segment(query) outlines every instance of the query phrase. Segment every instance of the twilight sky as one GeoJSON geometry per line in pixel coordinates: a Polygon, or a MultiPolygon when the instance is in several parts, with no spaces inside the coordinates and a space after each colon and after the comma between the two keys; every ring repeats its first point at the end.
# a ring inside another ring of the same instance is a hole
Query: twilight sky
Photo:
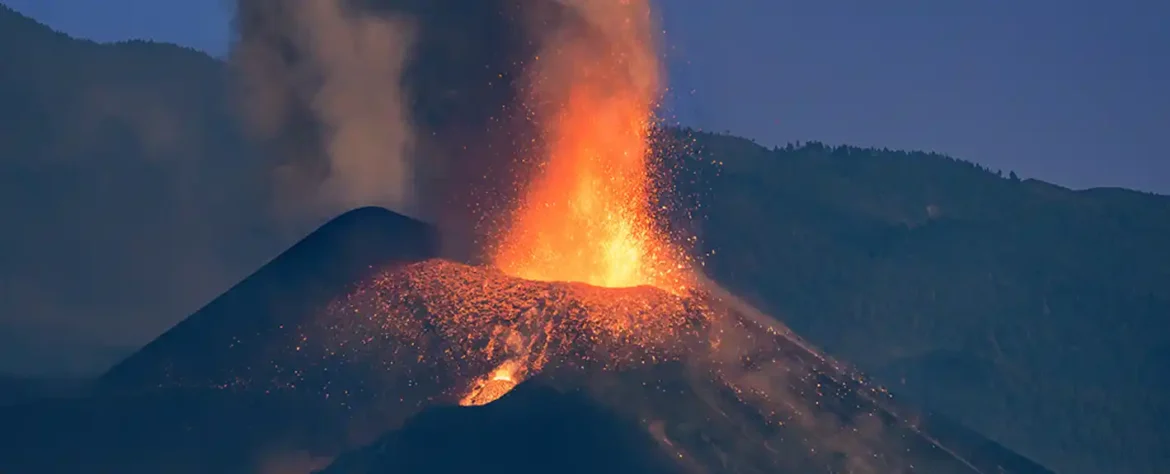
{"type": "MultiPolygon", "coordinates": [[[[682,122],[709,130],[734,132],[768,145],[800,140],[931,150],[1072,187],[1120,186],[1170,194],[1170,154],[1156,134],[1170,128],[1170,45],[1170,3],[1157,0],[1022,0],[1006,1],[944,0],[660,0],[668,36],[672,87],[687,92],[678,105],[682,122]]],[[[229,41],[227,0],[0,0],[16,9],[71,34],[99,40],[146,38],[179,43],[222,56],[229,41]]]]}

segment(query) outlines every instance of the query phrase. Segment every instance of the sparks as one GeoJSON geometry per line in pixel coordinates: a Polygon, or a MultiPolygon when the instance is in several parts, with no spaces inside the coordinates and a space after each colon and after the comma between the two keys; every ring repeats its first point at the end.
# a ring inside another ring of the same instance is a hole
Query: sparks
{"type": "Polygon", "coordinates": [[[648,1],[599,0],[575,3],[590,27],[563,32],[536,64],[528,98],[542,131],[544,154],[514,213],[511,225],[499,241],[493,263],[508,274],[531,280],[581,282],[602,287],[653,286],[674,291],[682,285],[685,257],[659,227],[652,205],[656,183],[650,141],[654,109],[661,92],[655,21],[648,1]]]}

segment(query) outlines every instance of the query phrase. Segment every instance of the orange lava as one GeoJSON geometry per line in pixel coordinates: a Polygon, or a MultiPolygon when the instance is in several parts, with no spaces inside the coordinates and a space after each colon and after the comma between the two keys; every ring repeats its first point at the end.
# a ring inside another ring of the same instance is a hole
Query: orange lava
{"type": "Polygon", "coordinates": [[[653,286],[673,291],[684,287],[685,257],[660,228],[654,210],[655,169],[649,141],[655,105],[660,96],[660,69],[652,10],[647,0],[584,0],[570,3],[584,16],[586,26],[561,31],[534,64],[528,102],[542,131],[543,156],[512,217],[511,225],[499,241],[493,261],[505,273],[530,280],[583,282],[602,287],[653,286]]]}
{"type": "Polygon", "coordinates": [[[486,404],[496,400],[510,391],[521,381],[524,368],[521,364],[513,360],[504,362],[490,374],[476,381],[466,395],[458,402],[462,406],[477,406],[486,404]]]}

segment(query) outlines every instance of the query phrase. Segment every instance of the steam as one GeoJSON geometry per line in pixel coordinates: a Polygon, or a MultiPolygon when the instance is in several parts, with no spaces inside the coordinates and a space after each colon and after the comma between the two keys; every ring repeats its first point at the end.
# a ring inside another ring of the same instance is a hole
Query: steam
{"type": "Polygon", "coordinates": [[[243,105],[253,131],[269,145],[278,162],[276,168],[277,203],[282,214],[321,220],[357,207],[375,205],[412,215],[417,207],[410,156],[415,141],[402,89],[402,73],[412,44],[413,28],[407,19],[357,11],[342,0],[285,1],[273,0],[239,0],[236,23],[239,35],[231,57],[241,79],[243,105]]]}

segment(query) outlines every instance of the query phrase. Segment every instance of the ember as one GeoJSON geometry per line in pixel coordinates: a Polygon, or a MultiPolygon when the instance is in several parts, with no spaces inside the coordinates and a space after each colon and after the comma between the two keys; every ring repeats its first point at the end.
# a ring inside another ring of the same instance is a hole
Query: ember
{"type": "MultiPolygon", "coordinates": [[[[383,339],[409,344],[425,357],[439,357],[431,362],[470,384],[448,388],[451,397],[466,405],[484,404],[505,394],[510,388],[550,366],[556,370],[615,369],[682,358],[702,340],[710,310],[694,298],[676,295],[651,287],[608,289],[583,284],[527,281],[510,277],[493,268],[467,266],[440,260],[431,260],[386,273],[342,302],[334,314],[362,314],[367,317],[338,323],[357,325],[383,339]]],[[[328,332],[342,337],[341,342],[352,340],[354,328],[334,327],[328,332]]]]}

